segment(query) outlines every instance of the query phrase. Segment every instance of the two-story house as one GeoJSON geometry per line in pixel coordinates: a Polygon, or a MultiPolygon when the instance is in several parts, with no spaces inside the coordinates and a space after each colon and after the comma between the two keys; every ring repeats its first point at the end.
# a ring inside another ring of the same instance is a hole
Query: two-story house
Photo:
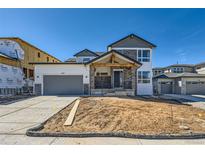
{"type": "Polygon", "coordinates": [[[69,58],[69,59],[62,63],[42,63],[44,62],[33,63],[31,64],[35,64],[35,90],[36,94],[45,95],[80,95],[84,94],[97,95],[153,95],[152,78],[152,50],[157,46],[133,34],[131,34],[109,45],[106,52],[94,52],[87,49],[81,51],[75,54],[73,58],[69,58]]]}

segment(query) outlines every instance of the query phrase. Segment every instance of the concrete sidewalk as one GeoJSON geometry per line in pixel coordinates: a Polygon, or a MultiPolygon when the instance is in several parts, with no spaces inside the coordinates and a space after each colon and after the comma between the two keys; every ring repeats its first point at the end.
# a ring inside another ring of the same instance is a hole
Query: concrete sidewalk
{"type": "Polygon", "coordinates": [[[79,144],[88,145],[205,145],[205,139],[196,139],[190,140],[192,139],[182,140],[157,140],[137,139],[124,138],[110,137],[97,137],[83,138],[55,137],[29,137],[25,135],[0,135],[0,144],[13,145],[81,145],[79,144]]]}

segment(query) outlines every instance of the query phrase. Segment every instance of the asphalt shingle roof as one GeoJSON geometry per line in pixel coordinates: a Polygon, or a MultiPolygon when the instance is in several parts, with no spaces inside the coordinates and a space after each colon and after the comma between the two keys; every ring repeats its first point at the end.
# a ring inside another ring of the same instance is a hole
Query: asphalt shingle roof
{"type": "Polygon", "coordinates": [[[186,77],[205,77],[205,74],[190,73],[165,73],[161,75],[159,75],[153,78],[171,78],[186,77]]]}

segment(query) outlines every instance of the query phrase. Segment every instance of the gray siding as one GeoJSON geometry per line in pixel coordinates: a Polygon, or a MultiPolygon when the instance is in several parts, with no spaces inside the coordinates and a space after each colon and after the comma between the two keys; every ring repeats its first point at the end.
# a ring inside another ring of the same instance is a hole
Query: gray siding
{"type": "Polygon", "coordinates": [[[175,79],[174,82],[174,93],[177,94],[181,94],[181,87],[179,85],[179,81],[181,81],[181,79],[179,78],[177,79],[175,79]]]}
{"type": "Polygon", "coordinates": [[[119,52],[135,60],[137,60],[137,50],[116,50],[119,52]]]}
{"type": "Polygon", "coordinates": [[[125,39],[121,41],[120,41],[115,44],[112,45],[112,48],[117,47],[125,47],[123,48],[130,47],[145,48],[151,48],[153,47],[144,41],[140,39],[133,37],[134,38],[129,37],[125,39]]]}

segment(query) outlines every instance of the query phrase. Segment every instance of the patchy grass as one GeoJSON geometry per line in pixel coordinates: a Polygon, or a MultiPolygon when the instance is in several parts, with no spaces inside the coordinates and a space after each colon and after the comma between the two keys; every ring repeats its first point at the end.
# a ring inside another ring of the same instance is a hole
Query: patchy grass
{"type": "Polygon", "coordinates": [[[104,132],[102,133],[111,132],[126,132],[136,134],[175,134],[200,133],[205,132],[205,110],[195,108],[191,106],[185,105],[180,104],[173,101],[168,101],[157,99],[128,98],[108,97],[89,97],[87,98],[82,98],[81,100],[72,126],[65,126],[63,125],[66,120],[73,105],[67,107],[49,120],[47,122],[44,126],[43,132],[99,132],[97,133],[104,132]]]}

